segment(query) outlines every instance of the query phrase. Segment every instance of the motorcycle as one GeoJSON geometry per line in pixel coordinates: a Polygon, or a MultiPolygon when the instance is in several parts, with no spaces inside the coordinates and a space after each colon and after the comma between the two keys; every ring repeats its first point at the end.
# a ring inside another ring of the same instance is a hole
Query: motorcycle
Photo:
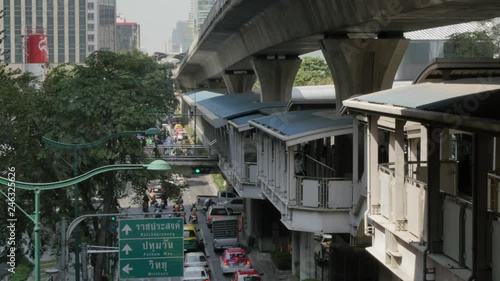
{"type": "Polygon", "coordinates": [[[167,201],[165,199],[161,199],[160,208],[164,210],[165,208],[166,210],[167,205],[167,201]]]}
{"type": "Polygon", "coordinates": [[[195,224],[197,224],[198,220],[197,219],[197,215],[195,214],[191,214],[189,218],[190,223],[195,224]]]}
{"type": "Polygon", "coordinates": [[[210,198],[206,200],[203,205],[202,210],[203,213],[206,213],[209,207],[216,204],[217,203],[213,202],[211,198],[210,198]]]}
{"type": "Polygon", "coordinates": [[[161,211],[162,213],[161,203],[160,205],[157,201],[154,205],[154,217],[157,218],[161,218],[161,211]]]}

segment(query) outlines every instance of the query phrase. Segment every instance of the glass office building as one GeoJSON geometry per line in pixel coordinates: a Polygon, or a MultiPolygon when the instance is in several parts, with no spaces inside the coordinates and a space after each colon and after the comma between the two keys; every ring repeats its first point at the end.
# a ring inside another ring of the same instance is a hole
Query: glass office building
{"type": "Polygon", "coordinates": [[[76,63],[83,63],[88,54],[98,49],[100,44],[106,49],[114,51],[114,42],[115,0],[0,0],[0,10],[5,10],[4,17],[0,19],[0,30],[5,30],[4,39],[0,44],[0,50],[4,52],[0,57],[14,68],[24,69],[23,66],[26,62],[26,53],[25,42],[26,36],[35,32],[40,32],[47,35],[48,40],[49,58],[49,64],[76,63]],[[99,28],[102,21],[103,29],[99,28]],[[104,10],[101,14],[100,8],[104,10]]]}

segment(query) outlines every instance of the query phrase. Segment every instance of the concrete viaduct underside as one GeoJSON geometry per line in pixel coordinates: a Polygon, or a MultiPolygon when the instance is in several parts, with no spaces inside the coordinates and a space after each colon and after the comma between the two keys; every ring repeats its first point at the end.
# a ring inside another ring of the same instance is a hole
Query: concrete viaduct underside
{"type": "Polygon", "coordinates": [[[368,64],[376,65],[373,71],[390,68],[387,72],[380,77],[370,78],[377,81],[364,81],[363,89],[356,89],[355,85],[349,85],[336,88],[340,101],[353,94],[361,94],[386,88],[387,81],[393,79],[392,69],[397,67],[407,45],[402,33],[411,31],[471,21],[490,19],[500,16],[500,3],[496,0],[364,0],[360,1],[330,0],[218,0],[214,6],[200,31],[200,36],[187,53],[174,76],[180,86],[185,89],[194,89],[212,82],[223,82],[210,88],[228,88],[229,92],[241,92],[250,89],[257,77],[261,83],[265,101],[286,100],[288,96],[289,80],[293,80],[300,63],[299,55],[322,49],[335,81],[346,78],[338,70],[347,68],[350,76],[349,80],[361,75],[370,76],[359,73],[368,64]],[[279,80],[282,85],[265,81],[267,76],[269,80],[279,80]],[[372,43],[381,39],[387,39],[389,43],[372,43]],[[288,62],[269,62],[274,59],[288,62]],[[281,92],[271,94],[265,92],[281,92]]]}

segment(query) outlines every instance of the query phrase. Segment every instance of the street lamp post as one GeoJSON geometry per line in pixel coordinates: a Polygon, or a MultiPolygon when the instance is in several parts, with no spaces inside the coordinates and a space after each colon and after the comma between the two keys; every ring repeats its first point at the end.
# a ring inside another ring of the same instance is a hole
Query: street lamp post
{"type": "MultiPolygon", "coordinates": [[[[92,148],[97,146],[113,138],[124,136],[140,134],[150,135],[154,135],[159,134],[159,130],[156,128],[150,128],[145,131],[131,131],[119,132],[108,136],[96,141],[88,143],[78,144],[70,144],[62,143],[49,139],[46,137],[42,137],[42,142],[48,145],[55,146],[60,148],[69,149],[73,149],[73,164],[72,162],[73,177],[78,177],[78,170],[79,150],[83,148],[92,148]]],[[[79,258],[79,238],[80,234],[78,229],[76,229],[74,238],[75,246],[74,250],[75,254],[75,280],[80,281],[79,258]]],[[[79,189],[77,184],[75,183],[73,193],[74,201],[73,205],[75,218],[79,216],[79,189]]]]}
{"type": "MultiPolygon", "coordinates": [[[[165,171],[171,169],[170,165],[166,162],[162,160],[156,160],[151,163],[146,165],[140,164],[120,164],[105,166],[95,169],[76,177],[59,182],[47,183],[29,183],[17,181],[13,181],[6,178],[0,177],[0,185],[3,185],[20,189],[33,190],[35,193],[35,210],[33,215],[30,215],[17,204],[13,202],[19,210],[20,210],[32,220],[34,224],[35,240],[35,254],[34,258],[35,266],[35,281],[40,281],[40,232],[39,234],[40,226],[40,192],[44,190],[49,190],[62,188],[74,185],[95,175],[110,171],[119,170],[134,170],[143,169],[155,171],[165,171]]],[[[9,198],[7,194],[2,189],[0,192],[4,197],[9,198]]]]}

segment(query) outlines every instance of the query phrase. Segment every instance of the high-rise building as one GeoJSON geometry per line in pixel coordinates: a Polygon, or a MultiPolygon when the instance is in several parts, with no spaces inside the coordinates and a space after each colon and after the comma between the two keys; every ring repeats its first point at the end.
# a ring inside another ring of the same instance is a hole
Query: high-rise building
{"type": "Polygon", "coordinates": [[[98,10],[98,44],[99,50],[103,50],[115,52],[116,48],[116,44],[115,40],[116,34],[115,35],[116,21],[116,0],[98,0],[99,5],[98,10]]]}
{"type": "Polygon", "coordinates": [[[191,0],[191,5],[193,20],[193,27],[194,37],[197,37],[200,29],[208,15],[215,1],[216,0],[191,0]]]}
{"type": "Polygon", "coordinates": [[[134,22],[116,22],[116,52],[125,51],[131,51],[135,49],[140,50],[140,25],[134,22]]]}
{"type": "Polygon", "coordinates": [[[4,39],[0,44],[0,50],[8,52],[0,58],[13,67],[23,69],[26,62],[26,38],[31,34],[43,32],[47,37],[49,64],[76,63],[83,63],[86,57],[95,50],[109,50],[114,51],[115,39],[115,20],[116,0],[2,0],[0,4],[0,10],[5,10],[4,17],[0,19],[0,30],[5,30],[4,39]]]}
{"type": "Polygon", "coordinates": [[[193,31],[192,24],[187,21],[178,21],[175,28],[172,33],[172,36],[170,41],[170,46],[168,49],[168,53],[171,54],[182,53],[187,52],[193,40],[193,31]]]}

